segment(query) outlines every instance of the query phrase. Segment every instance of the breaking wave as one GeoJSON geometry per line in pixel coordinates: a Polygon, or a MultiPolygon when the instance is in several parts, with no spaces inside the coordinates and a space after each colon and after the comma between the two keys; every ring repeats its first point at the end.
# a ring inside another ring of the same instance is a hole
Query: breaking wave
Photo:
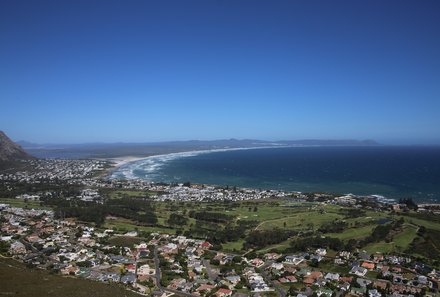
{"type": "Polygon", "coordinates": [[[204,154],[219,152],[243,150],[257,149],[272,148],[276,147],[266,146],[264,147],[238,148],[228,148],[182,152],[151,156],[144,159],[139,160],[127,163],[119,167],[111,174],[110,179],[142,179],[152,181],[158,180],[160,169],[169,162],[178,159],[196,156],[204,154]]]}

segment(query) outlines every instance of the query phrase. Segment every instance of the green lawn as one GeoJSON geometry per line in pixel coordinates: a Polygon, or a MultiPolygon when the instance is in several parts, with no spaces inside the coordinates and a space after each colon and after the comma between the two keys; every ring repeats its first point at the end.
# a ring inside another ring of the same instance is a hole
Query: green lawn
{"type": "Polygon", "coordinates": [[[240,251],[243,247],[244,240],[238,240],[240,241],[230,242],[222,244],[222,249],[225,251],[229,251],[231,252],[235,250],[236,251],[240,251]]]}
{"type": "Polygon", "coordinates": [[[426,228],[435,230],[440,231],[440,223],[427,220],[425,220],[417,218],[405,216],[404,218],[406,222],[426,227],[426,228]]]}
{"type": "Polygon", "coordinates": [[[267,253],[274,249],[278,251],[278,252],[282,252],[286,249],[290,247],[291,240],[287,240],[285,241],[278,244],[272,245],[271,245],[257,251],[256,250],[257,254],[262,254],[267,253]]]}
{"type": "Polygon", "coordinates": [[[136,225],[136,223],[127,219],[119,218],[115,219],[110,219],[112,220],[107,219],[103,227],[107,229],[112,229],[125,233],[125,232],[137,230],[146,232],[151,233],[155,232],[171,234],[175,234],[175,229],[151,226],[140,226],[136,225]]]}
{"type": "Polygon", "coordinates": [[[412,242],[417,235],[417,228],[409,225],[405,225],[402,231],[397,234],[393,237],[393,241],[387,243],[383,241],[376,243],[371,244],[365,247],[365,250],[370,253],[380,252],[384,253],[388,253],[397,251],[398,252],[402,252],[406,250],[411,242],[412,242]]]}
{"type": "Polygon", "coordinates": [[[258,226],[257,229],[264,230],[270,230],[277,227],[280,228],[284,228],[284,224],[287,228],[294,229],[306,229],[312,225],[315,230],[319,228],[320,225],[326,222],[330,222],[336,219],[340,219],[343,217],[339,214],[334,212],[327,212],[321,213],[317,210],[307,210],[298,211],[290,216],[276,219],[270,220],[265,221],[258,226]]]}
{"type": "Polygon", "coordinates": [[[403,250],[407,248],[417,235],[417,228],[409,225],[405,227],[405,229],[393,238],[394,243],[397,248],[403,250]]]}
{"type": "Polygon", "coordinates": [[[388,243],[382,241],[380,242],[371,244],[363,248],[369,253],[377,253],[375,252],[384,253],[389,253],[394,250],[394,246],[392,242],[388,243]]]}
{"type": "Polygon", "coordinates": [[[369,225],[356,228],[349,228],[340,233],[330,233],[324,234],[329,237],[338,238],[342,240],[357,239],[359,239],[367,236],[371,234],[373,229],[377,226],[372,224],[373,225],[369,225]]]}

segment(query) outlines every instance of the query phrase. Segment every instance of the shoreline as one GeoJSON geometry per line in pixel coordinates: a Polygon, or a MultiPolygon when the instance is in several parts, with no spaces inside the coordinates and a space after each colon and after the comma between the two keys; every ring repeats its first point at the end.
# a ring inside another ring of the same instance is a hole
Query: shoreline
{"type": "Polygon", "coordinates": [[[141,160],[146,158],[154,156],[155,155],[151,155],[151,156],[140,157],[130,156],[125,156],[113,158],[104,158],[101,160],[109,161],[113,163],[113,167],[117,168],[122,166],[128,163],[141,160]]]}
{"type": "MultiPolygon", "coordinates": [[[[171,159],[178,158],[182,158],[196,156],[202,154],[233,151],[260,149],[282,148],[297,147],[304,147],[295,145],[293,146],[266,146],[254,147],[220,148],[193,150],[182,151],[158,154],[154,154],[143,156],[125,156],[109,158],[102,158],[100,159],[112,162],[111,167],[102,176],[106,178],[113,179],[113,173],[123,166],[127,165],[127,164],[143,160],[152,159],[159,158],[165,158],[164,162],[169,161],[166,157],[170,157],[171,159]]],[[[374,193],[356,193],[355,196],[372,196],[377,198],[380,200],[393,200],[396,204],[400,198],[408,196],[403,194],[395,196],[376,192],[377,191],[371,191],[374,193]]],[[[421,204],[440,204],[438,200],[426,197],[420,199],[410,196],[421,204]]],[[[291,190],[268,187],[263,188],[267,190],[280,190],[289,192],[291,191],[295,192],[300,190],[291,190]]],[[[204,184],[214,186],[221,186],[221,183],[202,183],[204,184]]],[[[347,192],[341,192],[341,195],[350,195],[352,191],[348,190],[347,192]]],[[[125,177],[124,179],[131,180],[136,178],[125,177]]],[[[241,187],[250,188],[252,187],[242,185],[241,187]]],[[[317,192],[321,192],[321,190],[316,190],[317,192]]],[[[156,181],[150,180],[152,182],[156,181]]]]}

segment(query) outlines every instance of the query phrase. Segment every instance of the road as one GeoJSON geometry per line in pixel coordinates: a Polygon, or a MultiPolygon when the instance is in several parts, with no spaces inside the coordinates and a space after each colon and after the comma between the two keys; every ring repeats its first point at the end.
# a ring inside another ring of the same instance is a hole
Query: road
{"type": "Polygon", "coordinates": [[[155,275],[157,286],[160,290],[161,291],[163,291],[163,289],[160,282],[161,280],[160,263],[160,261],[158,255],[157,247],[155,245],[154,249],[154,253],[155,271],[155,275]]]}
{"type": "Polygon", "coordinates": [[[203,259],[202,262],[203,264],[206,268],[208,276],[210,280],[215,282],[218,277],[218,276],[212,269],[210,265],[209,260],[203,259]]]}
{"type": "Polygon", "coordinates": [[[168,292],[176,294],[181,296],[194,297],[201,297],[199,296],[184,292],[163,287],[161,284],[161,279],[160,262],[158,254],[157,247],[155,247],[154,250],[154,259],[156,270],[155,279],[156,277],[157,286],[161,292],[168,292]]]}

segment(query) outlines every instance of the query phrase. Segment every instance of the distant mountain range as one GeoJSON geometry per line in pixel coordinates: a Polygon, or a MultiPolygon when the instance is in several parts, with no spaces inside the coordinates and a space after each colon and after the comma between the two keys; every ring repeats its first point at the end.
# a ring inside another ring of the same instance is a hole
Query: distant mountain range
{"type": "Polygon", "coordinates": [[[287,146],[373,146],[379,144],[373,140],[293,140],[270,141],[247,139],[225,139],[223,140],[200,140],[178,141],[162,142],[140,143],[96,143],[74,144],[37,144],[23,141],[17,142],[29,153],[37,157],[62,158],[108,158],[126,156],[137,156],[141,157],[145,156],[197,150],[205,150],[231,148],[272,147],[287,146]]]}
{"type": "Polygon", "coordinates": [[[3,169],[15,166],[18,163],[22,160],[27,160],[35,158],[23,150],[21,146],[14,142],[2,131],[0,131],[0,169],[3,169]]]}

